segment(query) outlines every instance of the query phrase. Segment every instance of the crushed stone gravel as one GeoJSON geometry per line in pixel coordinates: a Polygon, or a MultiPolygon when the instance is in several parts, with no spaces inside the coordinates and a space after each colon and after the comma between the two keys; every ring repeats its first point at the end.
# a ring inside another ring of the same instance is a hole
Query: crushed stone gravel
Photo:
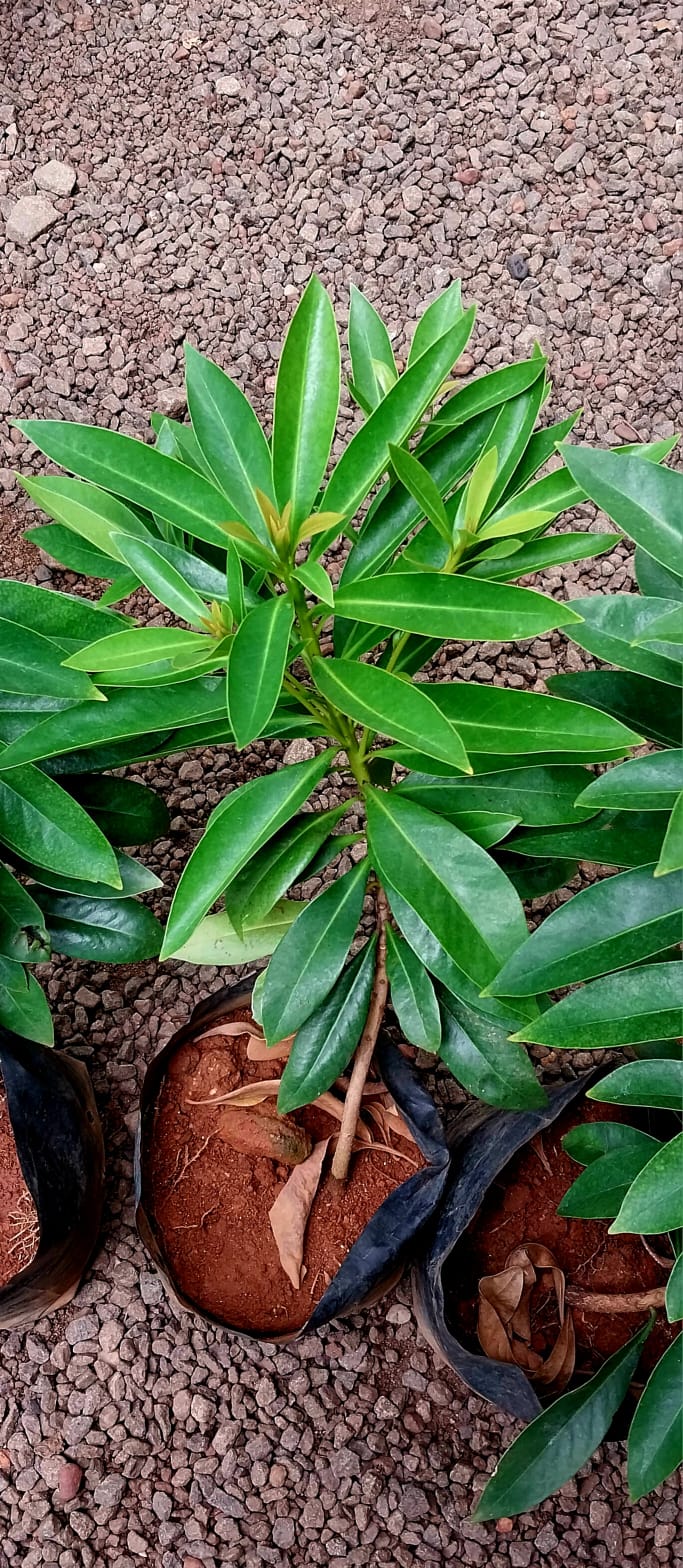
{"type": "MultiPolygon", "coordinates": [[[[418,310],[456,275],[480,306],[476,333],[458,371],[492,369],[542,343],[552,359],[554,417],[583,404],[579,438],[604,442],[663,437],[680,428],[680,241],[675,195],[681,160],[676,118],[680,77],[675,28],[664,7],[627,0],[455,3],[349,0],[316,6],[273,0],[108,0],[13,0],[0,15],[0,232],[0,523],[5,571],[74,589],[77,580],[50,567],[20,535],[34,515],[13,474],[32,459],[9,417],[75,417],[142,434],[151,406],[183,416],[182,343],[185,336],[218,359],[267,412],[283,329],[311,269],[319,270],[344,320],[353,281],[384,311],[399,355],[418,310]]],[[[145,1061],[226,974],[174,964],[113,970],[55,960],[41,971],[56,1017],[58,1040],[91,1067],[108,1137],[108,1199],[102,1247],[75,1303],[25,1334],[5,1334],[0,1345],[0,1568],[219,1568],[305,1568],[337,1562],[359,1568],[439,1568],[450,1563],[498,1568],[598,1568],[615,1562],[673,1568],[679,1511],[674,1481],[634,1506],[627,1502],[623,1448],[610,1444],[553,1499],[522,1519],[478,1526],[468,1521],[475,1496],[514,1428],[461,1387],[418,1337],[405,1282],[383,1307],[282,1349],[246,1344],[174,1314],[132,1228],[131,1133],[145,1061]]],[[[171,804],[172,830],[148,858],[170,890],[210,808],[237,782],[292,755],[280,742],[235,758],[225,749],[130,772],[154,781],[171,804]]],[[[449,645],[438,662],[442,673],[464,665],[477,679],[540,690],[549,671],[590,662],[558,632],[521,648],[449,645]]],[[[567,596],[631,586],[630,552],[620,544],[609,556],[546,573],[545,588],[567,596]]],[[[441,1095],[457,1104],[458,1091],[440,1080],[441,1095]]],[[[320,797],[335,804],[339,778],[320,797]]],[[[565,1070],[546,1054],[547,1075],[565,1070]]]]}

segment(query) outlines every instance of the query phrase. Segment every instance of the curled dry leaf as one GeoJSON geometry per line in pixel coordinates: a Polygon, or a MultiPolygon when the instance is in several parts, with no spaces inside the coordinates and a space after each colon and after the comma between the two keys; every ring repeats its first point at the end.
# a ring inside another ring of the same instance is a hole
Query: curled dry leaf
{"type": "Polygon", "coordinates": [[[267,1061],[271,1059],[283,1060],[289,1056],[294,1039],[294,1034],[270,1046],[267,1045],[263,1036],[259,1033],[254,1032],[250,1034],[247,1049],[247,1056],[249,1060],[257,1062],[267,1061]]]}
{"type": "Polygon", "coordinates": [[[237,1038],[251,1032],[251,1025],[246,1022],[227,1022],[214,1025],[198,1036],[194,1037],[194,1043],[198,1044],[205,1040],[218,1036],[237,1038]]]}
{"type": "Polygon", "coordinates": [[[566,1309],[564,1275],[552,1253],[544,1245],[528,1242],[517,1247],[509,1254],[504,1268],[496,1274],[482,1278],[479,1283],[478,1336],[485,1354],[493,1359],[518,1365],[528,1373],[532,1381],[560,1392],[567,1386],[575,1365],[575,1338],[572,1314],[566,1309]],[[550,1273],[558,1308],[559,1331],[554,1344],[545,1358],[532,1347],[532,1326],[533,1292],[544,1273],[550,1273]]]}
{"type": "Polygon", "coordinates": [[[280,1091],[281,1078],[277,1078],[244,1084],[234,1090],[222,1095],[213,1094],[201,1099],[188,1098],[185,1103],[192,1105],[222,1105],[233,1104],[238,1106],[249,1107],[257,1106],[280,1091]]]}
{"type": "Polygon", "coordinates": [[[301,1289],[305,1232],[312,1205],[319,1186],[325,1155],[330,1141],[326,1139],[317,1143],[309,1157],[295,1168],[269,1212],[269,1219],[277,1247],[282,1267],[296,1290],[301,1289]]]}
{"type": "Polygon", "coordinates": [[[217,1118],[215,1131],[218,1137],[236,1151],[252,1158],[266,1158],[285,1165],[298,1166],[307,1160],[312,1148],[312,1141],[309,1135],[292,1117],[279,1115],[274,1111],[260,1107],[247,1108],[233,1105],[222,1107],[217,1118]]]}

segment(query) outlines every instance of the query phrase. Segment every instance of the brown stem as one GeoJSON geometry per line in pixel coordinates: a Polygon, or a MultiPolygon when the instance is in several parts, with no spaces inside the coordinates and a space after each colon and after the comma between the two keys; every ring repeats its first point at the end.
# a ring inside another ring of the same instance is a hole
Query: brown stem
{"type": "Polygon", "coordinates": [[[566,1297],[567,1304],[588,1312],[611,1314],[620,1314],[644,1312],[653,1309],[663,1308],[665,1304],[665,1287],[658,1287],[649,1291],[635,1292],[623,1294],[604,1294],[585,1291],[578,1287],[567,1286],[566,1297]]]}
{"type": "Polygon", "coordinates": [[[372,989],[367,1017],[359,1045],[356,1052],[346,1094],[340,1131],[332,1165],[332,1176],[339,1182],[346,1181],[362,1100],[362,1096],[386,1005],[388,990],[386,966],[386,941],[387,905],[383,889],[379,885],[376,895],[376,922],[378,938],[372,989]]]}

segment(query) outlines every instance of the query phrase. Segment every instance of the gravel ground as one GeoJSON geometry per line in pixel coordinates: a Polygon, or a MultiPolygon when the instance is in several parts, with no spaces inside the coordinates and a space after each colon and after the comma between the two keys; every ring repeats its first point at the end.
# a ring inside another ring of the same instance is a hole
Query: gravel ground
{"type": "MultiPolygon", "coordinates": [[[[352,280],[383,309],[401,351],[405,321],[455,275],[481,304],[472,359],[490,369],[541,341],[552,357],[555,415],[583,403],[582,437],[616,441],[667,435],[682,424],[675,356],[680,308],[675,272],[682,242],[675,227],[677,35],[663,5],[600,4],[406,5],[390,0],[306,7],[207,0],[191,9],[172,0],[7,4],[0,22],[0,50],[8,68],[0,94],[0,207],[9,229],[1,266],[0,413],[79,417],[141,432],[151,405],[177,411],[185,334],[234,373],[263,410],[272,391],[277,348],[294,299],[316,266],[344,315],[352,280]]],[[[642,1568],[673,1565],[678,1495],[672,1482],[636,1507],[627,1504],[621,1448],[604,1449],[579,1478],[533,1514],[495,1527],[468,1524],[473,1498],[513,1429],[440,1369],[417,1336],[404,1285],[383,1308],[283,1350],[252,1347],[174,1317],[131,1228],[131,1125],[144,1062],[218,977],[176,966],[97,971],[57,961],[45,970],[60,1041],[89,1059],[106,1122],[110,1165],[104,1243],[77,1303],[28,1334],[4,1337],[0,1367],[0,1568],[130,1568],[143,1559],[162,1568],[343,1563],[367,1566],[459,1563],[511,1568],[639,1561],[642,1568]]],[[[156,769],[173,811],[172,837],[155,848],[154,865],[171,885],[208,807],[239,777],[231,758],[206,755],[156,769]]],[[[520,650],[475,649],[466,654],[477,678],[538,687],[547,669],[580,661],[559,635],[520,650]]],[[[14,486],[13,470],[24,457],[22,438],[2,427],[3,554],[10,572],[49,581],[50,572],[20,536],[29,512],[14,486]]],[[[620,548],[610,558],[555,574],[567,593],[629,585],[628,554],[620,548]]],[[[256,746],[242,770],[261,765],[256,746]]]]}

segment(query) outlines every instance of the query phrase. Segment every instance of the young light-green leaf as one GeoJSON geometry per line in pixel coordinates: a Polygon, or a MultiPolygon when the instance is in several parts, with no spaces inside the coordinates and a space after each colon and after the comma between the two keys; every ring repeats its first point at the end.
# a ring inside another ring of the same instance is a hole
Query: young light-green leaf
{"type": "Polygon", "coordinates": [[[389,453],[392,466],[398,479],[416,502],[423,516],[433,524],[445,540],[450,544],[452,529],[439,489],[427,469],[422,466],[414,456],[403,448],[389,444],[389,453]]]}
{"type": "Polygon", "coordinates": [[[380,316],[367,298],[352,283],[351,288],[348,335],[354,389],[359,393],[367,412],[371,412],[383,399],[385,390],[378,375],[378,366],[383,366],[388,375],[395,380],[397,375],[395,361],[388,332],[380,316]]]}
{"type": "Polygon", "coordinates": [[[318,690],[339,709],[358,722],[409,745],[421,743],[432,754],[465,771],[470,770],[466,751],[456,730],[441,714],[423,685],[414,685],[404,679],[378,667],[342,659],[316,659],[312,667],[318,690]]]}
{"type": "Polygon", "coordinates": [[[412,365],[435,342],[456,324],[462,315],[461,283],[459,279],[454,281],[427,306],[417,323],[413,336],[408,356],[408,366],[412,365]]]}
{"type": "Polygon", "coordinates": [[[227,499],[230,513],[245,522],[264,545],[269,545],[269,537],[256,494],[257,489],[272,499],[272,479],[270,449],[258,420],[249,402],[235,382],[212,361],[199,353],[186,340],[185,345],[187,395],[193,430],[202,456],[214,480],[227,499]]]}

